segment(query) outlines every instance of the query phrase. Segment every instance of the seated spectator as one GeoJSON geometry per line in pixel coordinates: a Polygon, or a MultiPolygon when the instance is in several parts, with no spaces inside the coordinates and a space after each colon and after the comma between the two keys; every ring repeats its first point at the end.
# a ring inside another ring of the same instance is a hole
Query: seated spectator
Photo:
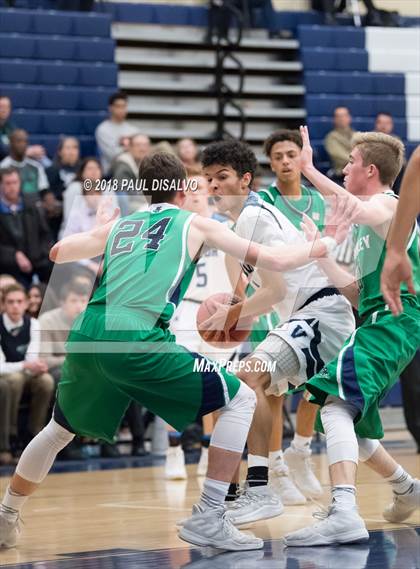
{"type": "Polygon", "coordinates": [[[129,138],[129,144],[127,152],[122,153],[114,160],[111,172],[112,178],[118,181],[118,202],[122,216],[130,214],[136,207],[136,199],[134,202],[134,209],[130,206],[127,193],[132,196],[136,196],[136,182],[138,178],[138,172],[141,160],[151,152],[151,144],[148,136],[141,134],[137,134],[129,138]]]}
{"type": "Polygon", "coordinates": [[[52,192],[57,200],[62,201],[64,192],[66,189],[75,178],[80,165],[80,144],[77,138],[73,137],[62,137],[58,145],[56,155],[51,166],[46,171],[49,183],[49,191],[52,192]]]}
{"type": "MultiPolygon", "coordinates": [[[[334,0],[312,0],[312,8],[319,11],[323,11],[325,14],[325,25],[337,25],[336,14],[346,9],[347,4],[346,0],[341,0],[339,4],[334,0]]],[[[379,26],[383,25],[381,13],[374,5],[373,0],[363,0],[367,11],[365,24],[369,26],[379,26]]]]}
{"type": "Polygon", "coordinates": [[[7,287],[12,284],[14,284],[18,281],[12,276],[7,274],[0,274],[0,313],[2,313],[4,309],[3,304],[3,289],[7,287]]]}
{"type": "Polygon", "coordinates": [[[49,372],[57,383],[61,376],[61,368],[64,362],[66,350],[65,345],[69,331],[75,319],[86,307],[90,297],[91,290],[91,286],[85,282],[75,279],[64,286],[61,292],[60,306],[51,310],[45,312],[40,316],[39,321],[41,332],[41,338],[42,342],[41,353],[47,364],[49,372]]]}
{"type": "MultiPolygon", "coordinates": [[[[93,157],[86,157],[80,164],[74,179],[63,193],[63,217],[60,235],[64,231],[73,208],[77,208],[83,194],[83,189],[87,187],[96,190],[101,188],[102,170],[99,161],[93,157]]],[[[118,204],[116,195],[109,188],[107,184],[105,193],[112,193],[114,198],[115,208],[118,204]]]]}
{"type": "Polygon", "coordinates": [[[394,122],[393,118],[391,114],[386,112],[379,112],[376,116],[375,120],[375,124],[374,131],[394,136],[396,136],[394,133],[394,122]]]}
{"type": "Polygon", "coordinates": [[[126,120],[128,109],[128,98],[126,94],[119,92],[111,96],[109,100],[109,118],[99,124],[95,132],[95,136],[101,160],[102,169],[105,175],[108,174],[113,160],[121,153],[128,149],[129,137],[139,132],[137,128],[126,120]]]}
{"type": "Polygon", "coordinates": [[[17,443],[18,431],[18,414],[20,402],[25,388],[30,394],[30,405],[27,432],[22,435],[25,443],[38,433],[46,424],[48,411],[55,389],[53,377],[46,372],[48,368],[46,362],[39,358],[40,338],[40,330],[38,321],[25,314],[27,307],[27,295],[25,290],[20,284],[14,284],[4,289],[4,312],[0,317],[0,374],[1,382],[7,382],[11,389],[9,434],[12,439],[12,446],[17,443]]]}
{"type": "Polygon", "coordinates": [[[9,135],[9,155],[0,162],[0,168],[4,169],[13,166],[18,170],[21,180],[21,186],[23,194],[31,194],[36,197],[39,197],[39,193],[49,188],[48,180],[44,169],[39,163],[32,159],[27,157],[26,154],[28,147],[28,135],[26,131],[22,129],[16,129],[9,135]]]}
{"type": "Polygon", "coordinates": [[[31,285],[28,290],[28,303],[27,314],[34,318],[39,318],[41,314],[58,306],[58,301],[52,287],[40,282],[36,284],[31,285]]]}
{"type": "Polygon", "coordinates": [[[183,138],[178,141],[176,145],[176,149],[177,155],[185,167],[188,175],[190,175],[189,171],[191,170],[196,171],[197,169],[201,169],[201,163],[199,157],[200,154],[199,149],[195,141],[189,138],[183,138]]]}
{"type": "MultiPolygon", "coordinates": [[[[375,121],[375,125],[374,130],[385,134],[393,136],[399,139],[401,138],[394,133],[394,122],[393,118],[391,114],[386,112],[379,112],[376,116],[375,121]]],[[[399,193],[400,188],[405,171],[405,162],[404,165],[393,184],[392,188],[394,192],[399,193]]]]}
{"type": "MultiPolygon", "coordinates": [[[[60,239],[69,235],[90,230],[96,225],[96,213],[100,203],[106,196],[106,192],[96,191],[94,188],[90,190],[83,189],[81,198],[77,202],[77,207],[73,207],[69,215],[66,225],[63,225],[60,231],[60,239]]],[[[101,258],[99,257],[94,259],[86,259],[73,263],[67,263],[68,267],[73,267],[76,273],[83,274],[87,272],[88,276],[99,277],[102,271],[101,258]]]]}
{"type": "Polygon", "coordinates": [[[0,170],[0,272],[8,273],[26,286],[31,284],[33,277],[36,273],[41,281],[47,282],[53,264],[49,261],[49,253],[52,243],[50,232],[44,216],[42,208],[27,195],[22,195],[21,188],[21,183],[18,170],[13,167],[0,170]]]}
{"type": "Polygon", "coordinates": [[[338,183],[342,183],[343,179],[342,170],[348,162],[351,149],[351,142],[354,132],[351,126],[352,118],[349,110],[345,107],[337,107],[334,112],[334,129],[326,136],[324,144],[330,158],[332,168],[328,175],[338,183]]]}
{"type": "Polygon", "coordinates": [[[50,189],[42,193],[42,200],[43,204],[51,231],[55,240],[57,240],[59,231],[62,221],[62,207],[63,193],[67,187],[74,179],[78,168],[80,164],[80,148],[79,141],[74,137],[63,137],[60,141],[58,146],[56,155],[52,164],[46,171],[50,189]]]}
{"type": "Polygon", "coordinates": [[[10,98],[6,96],[0,96],[0,160],[2,160],[8,155],[9,151],[9,139],[10,135],[16,128],[15,124],[10,119],[12,107],[10,98]]]}

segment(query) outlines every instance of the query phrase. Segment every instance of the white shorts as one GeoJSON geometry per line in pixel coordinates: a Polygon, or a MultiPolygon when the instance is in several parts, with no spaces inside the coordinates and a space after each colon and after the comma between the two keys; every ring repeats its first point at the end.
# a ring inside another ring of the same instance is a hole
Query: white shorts
{"type": "Polygon", "coordinates": [[[279,327],[272,330],[251,356],[266,361],[277,362],[279,356],[282,343],[279,338],[286,342],[293,350],[299,362],[299,371],[297,375],[292,377],[286,377],[282,374],[280,365],[275,366],[275,370],[270,372],[271,378],[271,384],[266,393],[278,395],[285,393],[290,387],[289,383],[296,387],[300,386],[323,368],[325,364],[332,360],[337,356],[345,341],[351,334],[355,327],[355,321],[350,303],[341,295],[337,294],[332,296],[327,296],[312,302],[302,309],[294,313],[290,319],[279,327]]]}
{"type": "Polygon", "coordinates": [[[197,330],[197,326],[196,321],[197,313],[201,303],[186,299],[181,302],[176,311],[172,319],[170,328],[173,334],[175,334],[177,343],[182,345],[191,351],[202,354],[214,360],[222,363],[231,359],[235,353],[235,348],[224,349],[214,347],[204,341],[201,337],[197,330]]]}

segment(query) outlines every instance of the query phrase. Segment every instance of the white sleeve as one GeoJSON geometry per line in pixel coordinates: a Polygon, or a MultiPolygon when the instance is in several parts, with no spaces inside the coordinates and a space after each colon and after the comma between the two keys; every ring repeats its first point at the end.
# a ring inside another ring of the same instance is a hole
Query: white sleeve
{"type": "Polygon", "coordinates": [[[40,346],[40,341],[41,331],[39,322],[36,318],[31,318],[30,329],[30,342],[27,349],[25,357],[25,361],[34,361],[39,358],[40,346]]]}
{"type": "Polygon", "coordinates": [[[23,370],[23,361],[15,362],[7,362],[3,351],[0,345],[0,376],[3,375],[19,372],[23,370]]]}
{"type": "Polygon", "coordinates": [[[263,208],[253,207],[248,207],[243,211],[238,220],[235,229],[237,235],[250,241],[269,246],[285,242],[283,230],[279,222],[271,212],[263,208]]]}
{"type": "Polygon", "coordinates": [[[46,190],[49,189],[49,184],[47,176],[44,167],[40,165],[38,165],[38,172],[39,176],[38,181],[38,187],[40,191],[46,190]]]}

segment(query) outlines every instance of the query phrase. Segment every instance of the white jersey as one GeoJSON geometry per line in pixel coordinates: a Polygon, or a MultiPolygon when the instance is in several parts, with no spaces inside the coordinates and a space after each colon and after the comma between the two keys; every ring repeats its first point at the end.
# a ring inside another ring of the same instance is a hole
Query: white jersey
{"type": "MultiPolygon", "coordinates": [[[[240,214],[235,226],[235,232],[241,237],[268,246],[283,245],[298,245],[306,242],[303,232],[299,231],[280,210],[264,201],[255,193],[251,192],[240,214]]],[[[286,297],[274,307],[283,322],[290,319],[292,315],[304,305],[314,294],[323,289],[331,286],[326,276],[319,268],[315,261],[307,265],[281,273],[287,284],[286,297]]],[[[243,270],[250,280],[250,284],[257,289],[262,285],[257,271],[251,265],[243,265],[243,270]]]]}
{"type": "MultiPolygon", "coordinates": [[[[226,269],[224,252],[214,249],[206,249],[197,263],[195,271],[189,286],[171,321],[171,331],[176,335],[177,343],[183,345],[193,352],[198,352],[216,360],[224,362],[230,359],[235,350],[234,348],[216,348],[208,344],[202,339],[197,330],[196,318],[201,302],[207,299],[211,295],[222,292],[231,293],[232,287],[226,269]]],[[[212,218],[223,223],[231,223],[225,217],[215,213],[212,218]]]]}

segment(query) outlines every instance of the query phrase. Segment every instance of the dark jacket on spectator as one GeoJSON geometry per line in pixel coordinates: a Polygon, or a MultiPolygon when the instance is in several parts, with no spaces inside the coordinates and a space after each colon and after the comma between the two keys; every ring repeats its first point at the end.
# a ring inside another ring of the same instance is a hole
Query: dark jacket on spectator
{"type": "Polygon", "coordinates": [[[51,235],[41,207],[32,197],[23,195],[21,204],[23,206],[13,213],[8,211],[4,208],[0,208],[0,273],[7,273],[12,275],[22,282],[28,281],[32,275],[21,272],[15,258],[16,252],[21,251],[26,255],[33,265],[33,273],[37,273],[42,281],[47,281],[52,265],[49,259],[49,251],[52,245],[51,235]]]}
{"type": "Polygon", "coordinates": [[[68,185],[73,181],[77,171],[79,164],[74,167],[61,166],[61,165],[57,163],[53,163],[46,171],[49,183],[49,191],[51,191],[60,202],[63,198],[62,195],[68,185]]]}

